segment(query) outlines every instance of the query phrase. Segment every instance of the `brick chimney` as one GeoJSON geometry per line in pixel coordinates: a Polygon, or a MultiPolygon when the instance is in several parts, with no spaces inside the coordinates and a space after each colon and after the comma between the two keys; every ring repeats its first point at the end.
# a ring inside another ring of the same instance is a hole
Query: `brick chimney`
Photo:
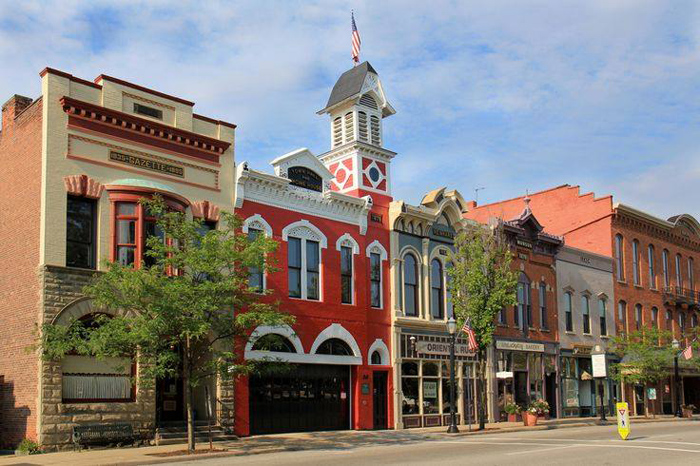
{"type": "Polygon", "coordinates": [[[16,94],[8,100],[2,107],[2,129],[5,130],[17,116],[29,106],[33,103],[33,99],[16,94]]]}

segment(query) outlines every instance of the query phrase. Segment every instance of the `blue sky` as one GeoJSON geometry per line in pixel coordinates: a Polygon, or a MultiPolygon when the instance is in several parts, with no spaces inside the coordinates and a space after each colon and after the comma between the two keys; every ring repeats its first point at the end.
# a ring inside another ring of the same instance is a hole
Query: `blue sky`
{"type": "Polygon", "coordinates": [[[425,191],[441,186],[456,188],[469,200],[478,186],[480,204],[566,183],[581,185],[582,190],[615,195],[616,200],[664,217],[683,212],[699,217],[700,153],[700,2],[627,0],[583,1],[334,1],[138,2],[0,1],[0,101],[16,93],[34,97],[40,93],[39,71],[48,65],[90,80],[102,72],[195,101],[198,113],[238,123],[237,159],[264,169],[272,158],[301,146],[320,154],[329,148],[328,121],[314,113],[323,106],[337,77],[351,66],[349,9],[354,8],[363,43],[362,54],[377,70],[397,114],[385,120],[385,147],[398,152],[392,167],[394,196],[417,204],[425,191]]]}

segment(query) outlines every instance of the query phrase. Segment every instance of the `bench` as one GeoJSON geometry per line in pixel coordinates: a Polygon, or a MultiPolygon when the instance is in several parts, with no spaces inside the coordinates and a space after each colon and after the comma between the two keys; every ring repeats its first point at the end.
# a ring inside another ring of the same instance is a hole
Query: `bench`
{"type": "Polygon", "coordinates": [[[76,448],[80,448],[87,445],[113,445],[121,446],[128,443],[134,445],[136,441],[132,425],[128,423],[113,423],[111,424],[91,424],[77,425],[73,426],[72,440],[76,448]]]}

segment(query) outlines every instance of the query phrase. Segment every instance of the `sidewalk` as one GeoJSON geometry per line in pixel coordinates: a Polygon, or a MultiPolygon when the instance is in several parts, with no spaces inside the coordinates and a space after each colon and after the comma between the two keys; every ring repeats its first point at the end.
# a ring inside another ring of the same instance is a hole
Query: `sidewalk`
{"type": "MultiPolygon", "coordinates": [[[[395,431],[344,431],[267,435],[244,438],[236,441],[215,442],[214,447],[219,452],[193,455],[166,456],[174,452],[185,449],[185,445],[174,445],[134,448],[130,447],[121,448],[63,452],[28,456],[0,456],[0,465],[20,464],[25,465],[46,465],[69,464],[73,466],[110,465],[138,465],[195,460],[216,457],[249,455],[288,451],[311,450],[345,450],[365,446],[415,443],[455,435],[445,433],[446,427],[436,427],[395,431]]],[[[459,426],[461,436],[494,434],[508,432],[540,430],[600,425],[599,420],[594,418],[569,418],[569,419],[541,421],[534,427],[525,427],[520,423],[495,423],[486,425],[486,430],[468,432],[467,426],[459,426]]],[[[684,422],[700,420],[700,416],[690,419],[680,419],[669,416],[657,416],[657,419],[633,417],[632,424],[655,422],[684,422]]],[[[208,450],[208,443],[202,443],[197,446],[202,451],[208,450]]],[[[604,425],[612,425],[616,423],[614,419],[609,421],[604,425]]]]}

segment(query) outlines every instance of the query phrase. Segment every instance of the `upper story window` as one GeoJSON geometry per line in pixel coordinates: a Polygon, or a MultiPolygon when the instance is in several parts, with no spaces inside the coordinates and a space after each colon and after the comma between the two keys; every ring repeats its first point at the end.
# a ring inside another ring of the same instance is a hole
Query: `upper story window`
{"type": "Polygon", "coordinates": [[[573,332],[573,296],[571,292],[567,292],[564,294],[565,314],[565,327],[567,332],[573,332]]]}
{"type": "Polygon", "coordinates": [[[308,221],[302,220],[286,226],[282,232],[283,241],[287,241],[288,263],[288,296],[294,298],[321,300],[321,249],[327,247],[327,241],[325,235],[308,221]]]}
{"type": "Polygon", "coordinates": [[[591,334],[590,304],[590,299],[588,295],[584,294],[581,298],[581,304],[583,324],[583,334],[591,334]]]}
{"type": "MultiPolygon", "coordinates": [[[[265,235],[269,238],[272,237],[272,228],[258,213],[244,220],[242,229],[244,233],[247,233],[249,241],[253,241],[261,235],[265,235]]],[[[249,268],[249,275],[248,286],[256,292],[261,292],[266,289],[266,279],[264,267],[257,266],[253,266],[249,268]]],[[[216,223],[212,222],[204,222],[205,232],[216,228],[216,223]]]]}
{"type": "Polygon", "coordinates": [[[653,289],[657,288],[655,269],[655,250],[654,246],[650,244],[648,247],[648,263],[649,283],[649,287],[653,289]]]}
{"type": "Polygon", "coordinates": [[[153,259],[145,254],[147,250],[146,239],[151,236],[157,236],[164,239],[164,234],[156,224],[156,219],[148,213],[146,207],[136,202],[116,202],[116,232],[115,255],[117,261],[123,265],[133,265],[137,268],[144,265],[149,266],[153,265],[153,259]]]}
{"type": "Polygon", "coordinates": [[[652,307],[652,311],[651,318],[652,319],[651,326],[653,328],[659,328],[660,326],[658,308],[656,307],[652,307]]]}
{"type": "Polygon", "coordinates": [[[96,201],[83,197],[67,196],[67,203],[66,230],[66,266],[92,269],[96,269],[96,201]]]}
{"type": "Polygon", "coordinates": [[[352,281],[353,283],[353,252],[351,247],[347,246],[341,246],[341,289],[341,303],[346,304],[352,304],[353,290],[352,281]]]}
{"type": "Polygon", "coordinates": [[[431,262],[431,317],[440,319],[444,318],[444,289],[443,268],[441,262],[437,259],[433,259],[431,262]]]}
{"type": "Polygon", "coordinates": [[[379,241],[375,240],[367,246],[366,254],[369,259],[370,297],[370,306],[376,308],[381,308],[384,306],[383,291],[383,266],[382,261],[387,260],[388,256],[386,251],[379,241]]]}
{"type": "Polygon", "coordinates": [[[624,243],[622,235],[618,234],[615,237],[615,251],[616,271],[617,279],[621,281],[625,281],[624,264],[624,243]]]}
{"type": "Polygon", "coordinates": [[[135,113],[153,118],[161,120],[163,119],[163,111],[159,109],[141,104],[137,103],[133,104],[134,113],[135,113]]]}
{"type": "Polygon", "coordinates": [[[530,301],[530,281],[524,273],[521,273],[517,287],[517,302],[514,315],[515,321],[515,325],[519,327],[523,330],[531,325],[532,319],[530,301]]]}
{"type": "Polygon", "coordinates": [[[619,301],[618,306],[618,321],[620,324],[621,328],[621,332],[625,332],[626,330],[626,319],[627,315],[626,313],[627,309],[627,305],[625,301],[619,301]]]}
{"type": "Polygon", "coordinates": [[[691,317],[691,327],[696,328],[698,324],[698,321],[697,314],[693,313],[691,317]]]}
{"type": "Polygon", "coordinates": [[[662,253],[662,264],[664,279],[664,286],[669,288],[670,284],[669,261],[669,254],[668,250],[664,249],[662,253]]]}
{"type": "Polygon", "coordinates": [[[690,290],[694,290],[694,262],[693,258],[689,257],[688,260],[688,285],[690,290]]]}
{"type": "MultiPolygon", "coordinates": [[[[249,267],[249,281],[248,286],[256,292],[261,293],[264,288],[264,275],[263,268],[258,266],[249,267]]],[[[254,241],[258,236],[263,234],[263,231],[259,229],[250,227],[247,233],[249,241],[254,241]]]]}
{"type": "Polygon", "coordinates": [[[418,316],[419,302],[419,286],[417,262],[416,257],[411,253],[404,255],[403,272],[404,312],[406,316],[418,316]]]}
{"type": "Polygon", "coordinates": [[[684,287],[683,286],[683,281],[681,265],[681,255],[677,254],[675,258],[676,278],[676,285],[680,288],[684,287]]]}
{"type": "Polygon", "coordinates": [[[682,337],[684,333],[686,325],[685,313],[683,312],[679,312],[678,314],[678,318],[680,333],[682,337]]]}
{"type": "Polygon", "coordinates": [[[607,336],[607,300],[603,298],[598,299],[599,308],[599,312],[600,336],[607,336]]]}
{"type": "Polygon", "coordinates": [[[642,305],[640,304],[636,304],[635,307],[635,326],[636,330],[640,330],[642,326],[642,322],[643,318],[642,313],[642,305]]]}
{"type": "Polygon", "coordinates": [[[672,331],[673,318],[672,311],[668,310],[666,312],[666,330],[668,331],[672,331]]]}
{"type": "Polygon", "coordinates": [[[541,282],[539,289],[539,298],[540,320],[540,325],[543,330],[548,328],[547,320],[546,299],[546,288],[547,286],[545,282],[541,282]]]}
{"type": "Polygon", "coordinates": [[[639,242],[635,239],[632,244],[633,264],[633,281],[634,285],[641,286],[640,266],[639,242]]]}

